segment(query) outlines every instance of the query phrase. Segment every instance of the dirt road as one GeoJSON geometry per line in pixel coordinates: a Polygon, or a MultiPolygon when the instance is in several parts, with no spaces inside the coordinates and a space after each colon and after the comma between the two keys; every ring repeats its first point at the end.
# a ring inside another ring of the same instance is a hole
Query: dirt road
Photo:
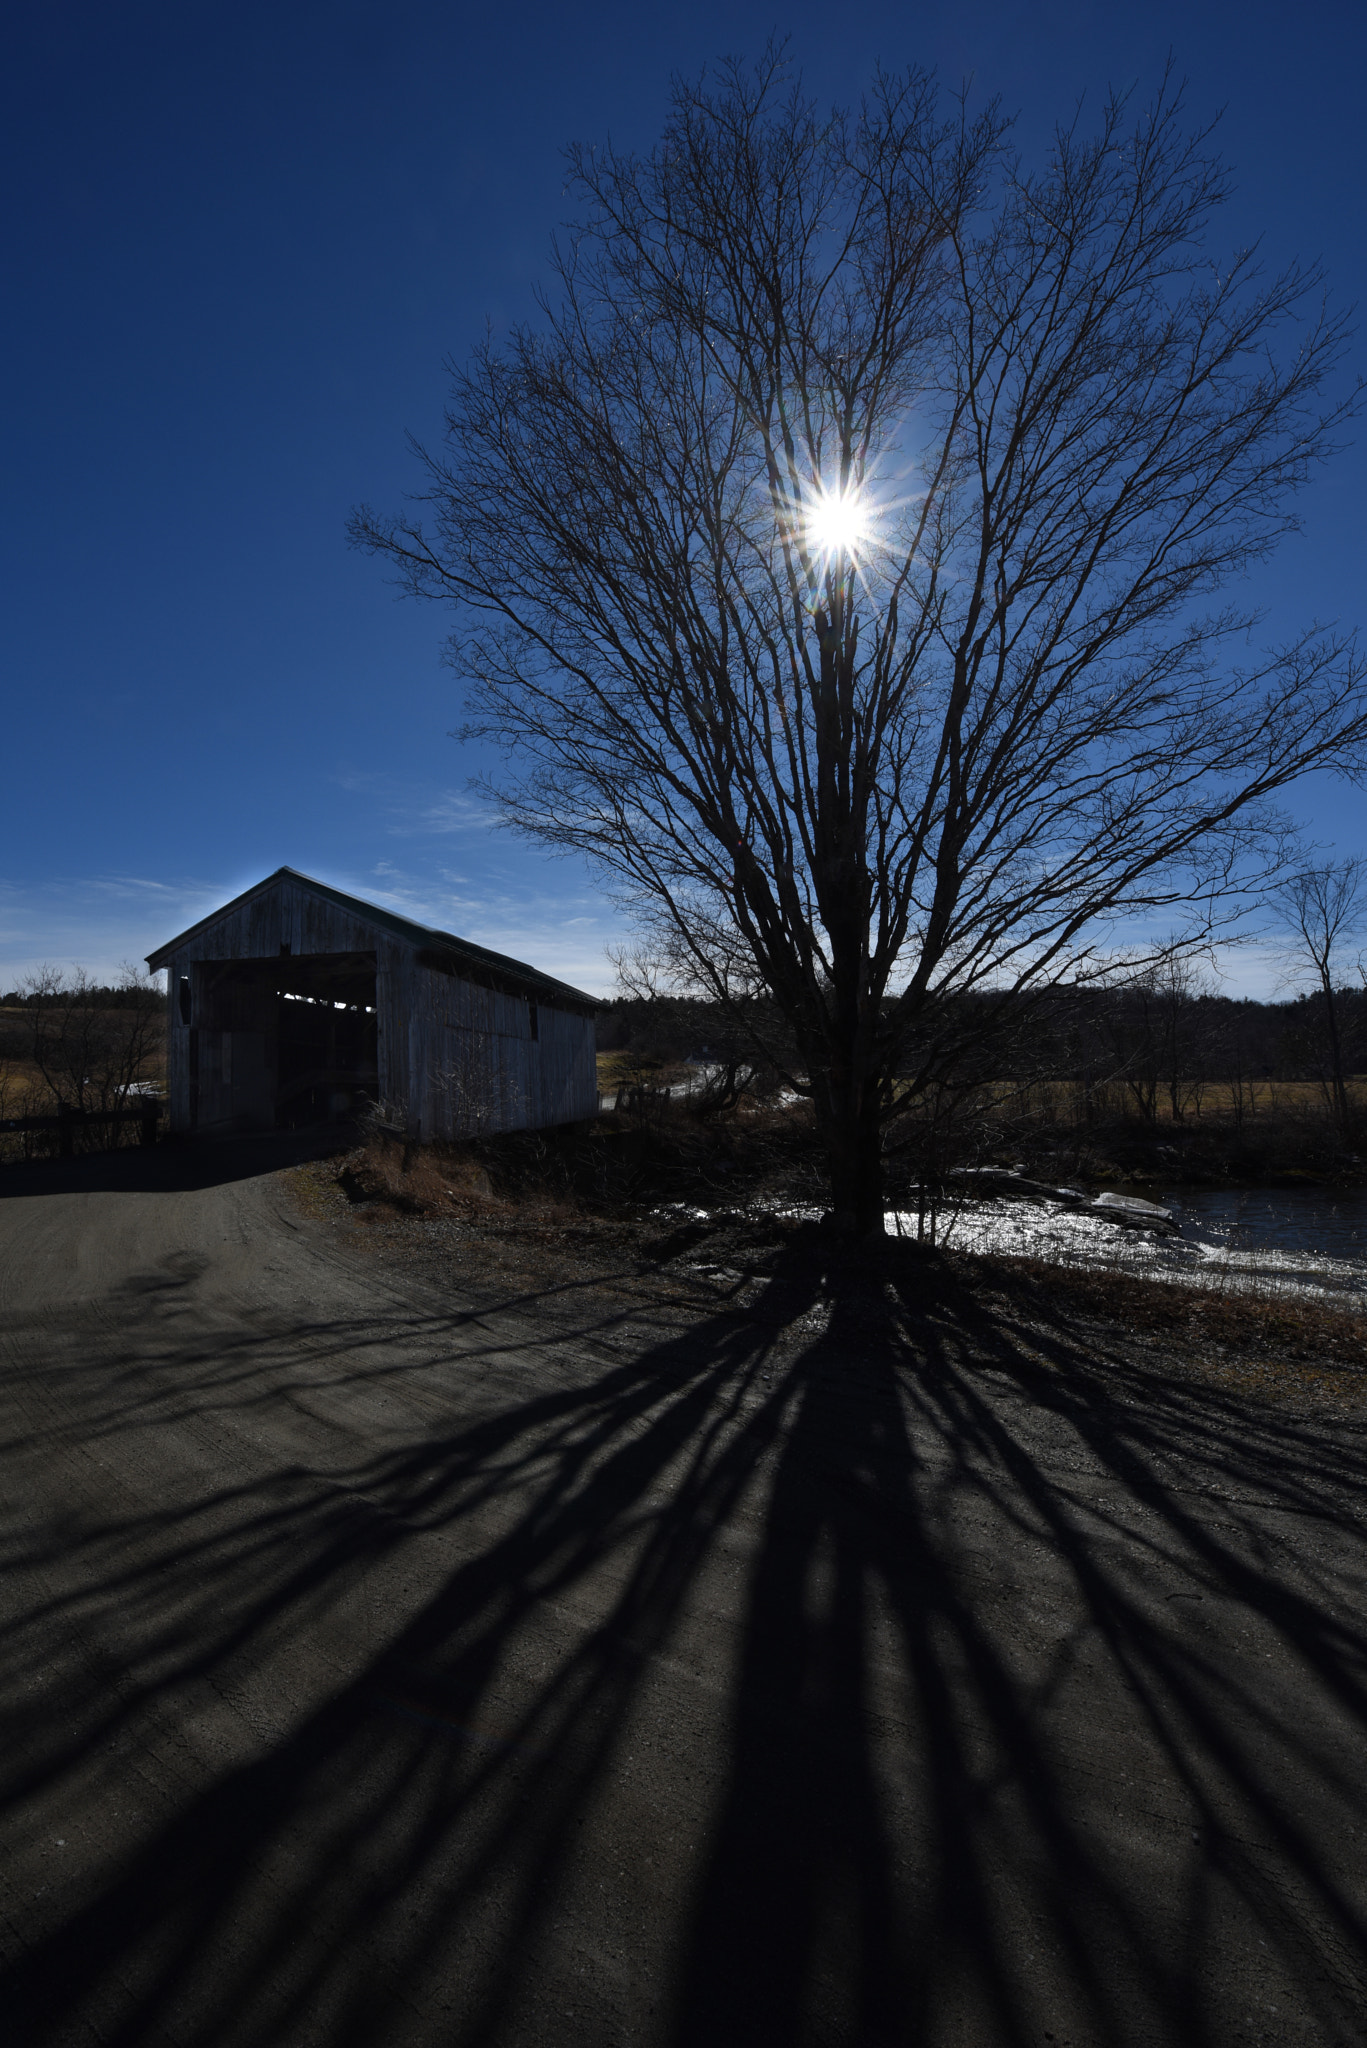
{"type": "Polygon", "coordinates": [[[670,1320],[593,1288],[484,1309],[384,1270],[299,1209],[267,1143],[0,1171],[0,1364],[3,1368],[3,2038],[14,2047],[435,2048],[435,2044],[660,2048],[1352,2043],[1367,2040],[1367,1727],[1363,1431],[1353,1423],[1251,1410],[1132,1354],[1100,1356],[1078,1331],[833,1280],[808,1242],[737,1306],[670,1320]]]}

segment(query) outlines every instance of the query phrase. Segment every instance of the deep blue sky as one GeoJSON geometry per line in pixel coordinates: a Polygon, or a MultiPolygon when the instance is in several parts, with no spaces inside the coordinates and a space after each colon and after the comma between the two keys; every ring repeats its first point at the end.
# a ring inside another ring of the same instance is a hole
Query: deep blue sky
{"type": "MultiPolygon", "coordinates": [[[[1112,82],[1152,90],[1170,50],[1200,114],[1226,108],[1221,138],[1240,188],[1225,229],[1231,244],[1263,235],[1270,260],[1322,255],[1342,299],[1367,301],[1367,129],[1360,112],[1367,20],[1361,4],[1227,4],[1227,0],[1019,0],[1019,4],[815,6],[457,6],[395,0],[70,5],[41,0],[8,14],[0,90],[0,151],[4,158],[5,621],[0,699],[0,988],[38,959],[107,966],[145,952],[228,894],[286,862],[598,988],[611,984],[601,953],[615,920],[586,874],[493,834],[463,788],[472,765],[447,735],[460,714],[454,679],[440,664],[442,616],[395,600],[376,564],[347,550],[343,522],[356,501],[395,509],[416,478],[403,433],[435,437],[444,393],[443,357],[462,354],[484,327],[525,316],[551,231],[566,211],[560,150],[573,137],[648,146],[662,123],[670,74],[790,32],[794,57],[823,98],[855,99],[874,64],[919,61],[1020,111],[1026,138],[1112,82]]],[[[1306,530],[1261,580],[1275,630],[1314,615],[1360,621],[1367,450],[1359,444],[1305,498],[1306,530]]],[[[1299,806],[1323,842],[1367,849],[1361,796],[1318,785],[1299,806]]]]}

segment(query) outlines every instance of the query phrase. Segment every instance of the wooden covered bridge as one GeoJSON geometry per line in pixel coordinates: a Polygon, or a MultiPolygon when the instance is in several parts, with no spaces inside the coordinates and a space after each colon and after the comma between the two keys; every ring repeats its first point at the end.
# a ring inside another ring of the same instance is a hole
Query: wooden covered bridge
{"type": "Polygon", "coordinates": [[[351,1114],[368,1099],[384,1104],[412,1136],[427,1139],[554,1125],[591,1117],[597,1112],[594,999],[518,961],[401,917],[284,867],[149,955],[148,967],[168,972],[168,1067],[172,1132],[288,1127],[351,1114]]]}

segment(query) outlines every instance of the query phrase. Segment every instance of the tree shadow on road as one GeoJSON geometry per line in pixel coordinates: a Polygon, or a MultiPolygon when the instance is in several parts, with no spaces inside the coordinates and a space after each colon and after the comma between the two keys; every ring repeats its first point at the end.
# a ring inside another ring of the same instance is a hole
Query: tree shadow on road
{"type": "MultiPolygon", "coordinates": [[[[840,1262],[814,1232],[795,1241],[750,1304],[644,1339],[587,1316],[573,1344],[557,1331],[541,1361],[465,1331],[449,1384],[433,1385],[442,1318],[433,1317],[423,1362],[375,1352],[375,1332],[321,1324],[251,1337],[221,1370],[259,1428],[263,1380],[293,1399],[296,1354],[416,1407],[411,1428],[348,1467],[283,1454],[248,1481],[178,1480],[155,1506],[40,1520],[10,1550],[34,1595],[10,1628],[3,1691],[15,1718],[3,1786],[21,1936],[0,1988],[21,2042],[190,2043],[196,2048],[375,2043],[946,2044],[1358,2040],[1367,1973],[1356,1842],[1367,1824],[1360,1438],[1341,1427],[1249,1408],[1203,1385],[1108,1357],[1034,1295],[982,1304],[943,1266],[896,1247],[876,1266],[840,1262]],[[95,1840],[78,1881],[42,1892],[56,1834],[87,1824],[95,1840]]],[[[218,1364],[196,1352],[194,1381],[207,1405],[218,1364]]],[[[165,1427],[192,1434],[197,1403],[183,1400],[165,1427]]]]}

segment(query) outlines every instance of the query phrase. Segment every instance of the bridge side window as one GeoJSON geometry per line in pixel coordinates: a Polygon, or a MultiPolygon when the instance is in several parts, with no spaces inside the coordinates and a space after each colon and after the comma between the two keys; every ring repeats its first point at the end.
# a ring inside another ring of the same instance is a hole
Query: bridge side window
{"type": "Polygon", "coordinates": [[[182,1023],[188,1026],[191,1021],[191,983],[189,977],[182,974],[179,978],[178,991],[178,1000],[179,1012],[182,1023]]]}

